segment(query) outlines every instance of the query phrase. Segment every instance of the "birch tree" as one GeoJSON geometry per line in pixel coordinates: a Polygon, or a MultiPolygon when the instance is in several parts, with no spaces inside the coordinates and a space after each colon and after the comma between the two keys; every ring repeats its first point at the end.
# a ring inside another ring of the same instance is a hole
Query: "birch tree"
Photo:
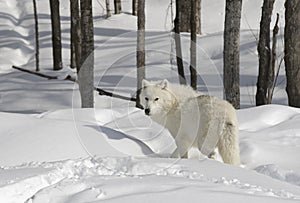
{"type": "Polygon", "coordinates": [[[92,4],[92,0],[80,0],[81,20],[81,29],[82,45],[81,43],[82,50],[81,65],[80,70],[78,74],[79,87],[81,96],[81,104],[82,108],[90,108],[94,107],[94,98],[93,94],[94,88],[94,57],[93,53],[94,49],[94,32],[93,21],[92,4]]]}
{"type": "Polygon", "coordinates": [[[142,85],[142,81],[145,77],[145,0],[138,0],[138,9],[137,13],[138,17],[138,21],[137,26],[138,26],[137,39],[137,94],[136,107],[142,108],[141,107],[139,96],[141,91],[142,85]]]}
{"type": "Polygon", "coordinates": [[[223,63],[223,79],[224,85],[225,99],[231,103],[236,109],[240,108],[240,99],[239,72],[239,68],[240,62],[239,64],[240,38],[240,24],[242,4],[242,0],[226,0],[226,4],[224,32],[224,40],[223,63]]]}

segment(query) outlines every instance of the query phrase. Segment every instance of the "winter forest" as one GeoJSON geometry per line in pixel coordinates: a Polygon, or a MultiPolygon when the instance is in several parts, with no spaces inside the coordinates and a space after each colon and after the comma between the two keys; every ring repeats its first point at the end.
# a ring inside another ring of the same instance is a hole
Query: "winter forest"
{"type": "Polygon", "coordinates": [[[0,5],[0,198],[0,203],[37,203],[138,202],[269,202],[300,202],[300,196],[300,135],[300,0],[47,0],[1,0],[0,5]],[[236,139],[238,164],[231,164],[223,154],[231,150],[231,141],[236,139]],[[182,146],[187,147],[183,153],[176,154],[182,146]],[[237,136],[225,139],[225,133],[237,136]],[[196,140],[199,151],[194,152],[196,140]],[[196,96],[186,98],[189,92],[196,96]],[[217,139],[214,145],[210,146],[213,139],[217,139]],[[229,144],[222,146],[223,140],[229,144]]]}

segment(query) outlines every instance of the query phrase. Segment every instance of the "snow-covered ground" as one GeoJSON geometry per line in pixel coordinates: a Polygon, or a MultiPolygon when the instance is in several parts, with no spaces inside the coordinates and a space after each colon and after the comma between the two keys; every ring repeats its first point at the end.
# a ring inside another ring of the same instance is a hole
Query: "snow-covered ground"
{"type": "MultiPolygon", "coordinates": [[[[300,202],[300,163],[297,156],[300,152],[300,109],[287,107],[285,88],[284,66],[282,67],[276,88],[272,105],[254,107],[255,89],[257,73],[257,57],[256,44],[262,0],[244,0],[243,7],[241,41],[241,103],[243,108],[238,112],[242,168],[207,159],[195,160],[185,160],[167,158],[176,146],[168,131],[154,123],[139,110],[134,107],[134,103],[95,94],[96,104],[94,109],[81,109],[77,84],[62,79],[68,74],[74,74],[69,68],[69,1],[61,1],[61,5],[64,70],[57,72],[51,71],[51,37],[49,9],[48,2],[38,0],[41,52],[41,67],[43,74],[58,75],[62,80],[48,80],[11,69],[12,64],[34,70],[34,27],[32,2],[20,0],[5,0],[0,2],[0,122],[0,202],[24,202],[31,203],[58,202],[62,203],[91,202],[197,202],[300,202]]],[[[131,0],[122,0],[124,13],[105,20],[104,0],[94,1],[96,56],[96,85],[106,90],[129,96],[135,95],[135,79],[136,17],[129,15],[131,0]]],[[[222,34],[224,14],[224,2],[219,0],[202,0],[203,35],[198,37],[199,91],[222,97],[222,34]]],[[[174,63],[174,43],[170,34],[172,13],[170,9],[169,1],[152,0],[146,1],[147,25],[147,78],[153,80],[166,78],[177,83],[177,72],[174,63]]],[[[277,0],[275,6],[275,11],[280,13],[280,31],[278,43],[278,56],[282,55],[284,15],[283,0],[277,0]]],[[[188,64],[189,34],[183,34],[184,60],[188,64]]]]}

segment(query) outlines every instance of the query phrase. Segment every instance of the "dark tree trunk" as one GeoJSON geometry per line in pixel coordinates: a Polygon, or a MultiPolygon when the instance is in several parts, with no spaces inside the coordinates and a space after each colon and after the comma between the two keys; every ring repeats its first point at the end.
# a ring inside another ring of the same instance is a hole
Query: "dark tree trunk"
{"type": "Polygon", "coordinates": [[[174,38],[175,38],[176,54],[176,58],[178,71],[179,79],[180,84],[186,85],[186,78],[185,78],[183,62],[182,57],[181,39],[180,34],[180,21],[179,21],[181,13],[180,14],[179,4],[179,0],[176,0],[176,16],[174,22],[174,29],[175,33],[174,38]]]}
{"type": "Polygon", "coordinates": [[[231,103],[236,109],[240,108],[240,100],[239,77],[239,61],[240,39],[240,24],[242,4],[242,0],[226,0],[225,24],[224,37],[224,44],[223,61],[224,65],[223,72],[225,99],[231,103]]]}
{"type": "Polygon", "coordinates": [[[53,69],[56,70],[60,70],[62,69],[62,65],[61,42],[61,32],[60,21],[59,4],[59,0],[50,0],[51,17],[52,31],[52,37],[53,55],[53,69]]]}
{"type": "Polygon", "coordinates": [[[94,87],[94,57],[93,53],[94,49],[94,32],[93,21],[92,4],[92,0],[80,0],[81,16],[81,24],[82,46],[81,44],[82,49],[81,66],[80,70],[78,74],[79,87],[81,96],[81,102],[82,108],[94,108],[94,99],[93,95],[94,87]]]}
{"type": "Polygon", "coordinates": [[[33,0],[34,17],[35,21],[35,48],[36,54],[35,52],[36,64],[36,71],[37,71],[41,70],[39,68],[39,35],[38,22],[38,18],[37,7],[36,0],[33,0]]]}
{"type": "Polygon", "coordinates": [[[121,1],[122,0],[114,0],[114,4],[115,14],[120,14],[122,10],[121,1]]]}
{"type": "Polygon", "coordinates": [[[197,46],[196,48],[197,39],[197,0],[191,0],[191,5],[190,24],[191,31],[190,56],[190,65],[191,83],[191,87],[195,90],[197,90],[197,66],[196,62],[197,58],[197,46]]]}
{"type": "Polygon", "coordinates": [[[300,107],[300,0],[286,0],[285,5],[285,21],[284,40],[285,44],[284,51],[284,56],[286,72],[287,81],[287,85],[286,89],[288,96],[288,101],[290,106],[296,107],[300,107]]]}
{"type": "Polygon", "coordinates": [[[71,22],[71,64],[71,68],[77,68],[77,70],[79,70],[80,62],[81,45],[80,24],[79,5],[79,4],[78,0],[70,0],[71,22]]]}
{"type": "Polygon", "coordinates": [[[112,17],[111,16],[110,4],[110,0],[106,0],[106,9],[107,13],[106,18],[112,17]]]}
{"type": "MultiPolygon", "coordinates": [[[[179,2],[179,9],[180,15],[179,19],[180,23],[180,32],[191,32],[190,21],[191,10],[192,6],[191,7],[192,1],[190,0],[178,0],[179,2]]],[[[199,34],[201,34],[201,0],[196,0],[196,4],[197,10],[195,11],[197,15],[197,20],[196,18],[197,24],[196,33],[199,34]]]]}
{"type": "Polygon", "coordinates": [[[138,4],[138,0],[132,0],[132,15],[137,16],[138,4]]]}
{"type": "Polygon", "coordinates": [[[140,100],[139,96],[141,91],[142,85],[142,81],[145,77],[145,0],[139,0],[138,3],[138,12],[137,10],[138,18],[138,22],[137,45],[137,94],[136,107],[141,108],[140,100]]]}
{"type": "Polygon", "coordinates": [[[273,7],[275,0],[264,0],[263,4],[262,11],[260,26],[260,30],[258,46],[259,62],[259,73],[257,82],[256,105],[260,105],[267,104],[268,102],[268,89],[272,86],[274,77],[274,72],[272,71],[271,60],[270,36],[270,26],[273,8],[273,7]]]}
{"type": "MultiPolygon", "coordinates": [[[[271,54],[271,67],[269,76],[271,81],[270,80],[270,85],[268,89],[268,96],[267,100],[268,104],[270,104],[272,103],[272,99],[274,90],[276,84],[275,72],[275,68],[277,56],[276,52],[277,40],[277,36],[279,29],[278,25],[279,19],[279,13],[277,13],[277,16],[274,28],[273,29],[272,45],[271,54]]],[[[278,74],[279,72],[279,66],[278,68],[278,74]]],[[[278,76],[278,75],[276,76],[277,78],[278,76]]]]}

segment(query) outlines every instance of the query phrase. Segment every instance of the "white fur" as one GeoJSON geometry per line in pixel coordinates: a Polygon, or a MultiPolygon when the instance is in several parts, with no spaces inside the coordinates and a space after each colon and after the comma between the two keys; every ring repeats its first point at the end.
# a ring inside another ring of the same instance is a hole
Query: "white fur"
{"type": "Polygon", "coordinates": [[[232,105],[225,101],[211,96],[200,95],[190,87],[176,84],[172,84],[165,80],[158,82],[151,82],[143,80],[140,98],[141,103],[144,108],[146,113],[155,121],[168,129],[176,141],[177,147],[172,157],[186,157],[190,158],[195,157],[195,148],[203,154],[207,156],[213,156],[215,148],[217,148],[224,162],[235,165],[240,165],[238,138],[238,124],[235,110],[232,105]]]}

